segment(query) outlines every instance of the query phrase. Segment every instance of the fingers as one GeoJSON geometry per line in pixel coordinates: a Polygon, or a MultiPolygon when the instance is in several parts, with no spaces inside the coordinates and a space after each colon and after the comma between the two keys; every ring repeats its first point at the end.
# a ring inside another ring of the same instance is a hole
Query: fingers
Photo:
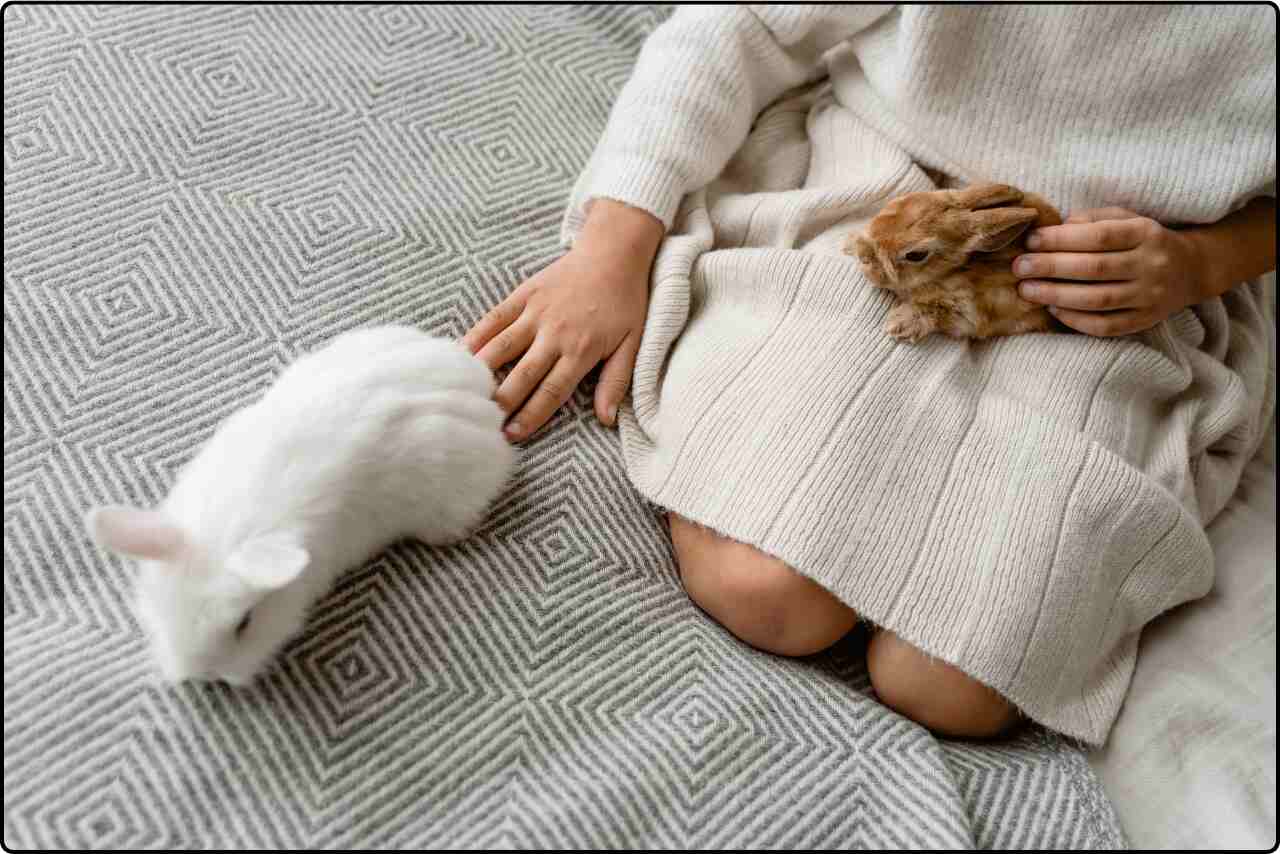
{"type": "Polygon", "coordinates": [[[1132,282],[1111,282],[1100,284],[1068,284],[1034,280],[1019,283],[1019,294],[1028,301],[1046,305],[1085,311],[1111,311],[1116,309],[1145,307],[1150,301],[1146,299],[1144,289],[1132,282]]]}
{"type": "Polygon", "coordinates": [[[475,354],[493,370],[523,355],[537,334],[536,324],[530,317],[522,316],[493,337],[475,354]]]}
{"type": "Polygon", "coordinates": [[[1102,208],[1088,209],[1072,212],[1063,222],[1070,224],[1096,222],[1106,220],[1120,220],[1138,217],[1136,213],[1120,207],[1106,207],[1102,208]]]}
{"type": "Polygon", "coordinates": [[[595,392],[595,410],[598,420],[607,426],[616,426],[617,410],[629,389],[639,344],[639,336],[633,332],[627,336],[622,343],[606,361],[600,375],[595,392]]]}
{"type": "Polygon", "coordinates": [[[534,342],[517,364],[502,382],[493,397],[503,411],[509,414],[515,412],[528,398],[532,392],[551,370],[559,358],[559,354],[548,343],[536,337],[534,342]]]}
{"type": "Polygon", "coordinates": [[[1130,250],[1140,245],[1148,235],[1147,220],[1135,217],[1128,219],[1048,226],[1035,230],[1027,239],[1027,248],[1041,252],[1097,252],[1130,250]]]}
{"type": "Polygon", "coordinates": [[[1013,272],[1020,278],[1050,278],[1080,281],[1124,281],[1134,278],[1137,260],[1132,252],[1057,252],[1042,254],[1026,254],[1018,257],[1013,264],[1013,272]]]}
{"type": "Polygon", "coordinates": [[[1062,308],[1050,308],[1051,312],[1064,324],[1080,332],[1100,337],[1113,337],[1142,331],[1155,325],[1159,320],[1145,310],[1125,310],[1101,313],[1095,312],[1083,312],[1062,308]]]}
{"type": "Polygon", "coordinates": [[[463,337],[460,342],[475,354],[495,336],[516,321],[522,315],[527,299],[525,288],[517,288],[513,293],[483,316],[463,337]]]}
{"type": "Polygon", "coordinates": [[[542,380],[523,407],[503,430],[510,440],[520,440],[530,436],[546,423],[560,406],[570,398],[575,388],[592,365],[561,357],[542,380]]]}

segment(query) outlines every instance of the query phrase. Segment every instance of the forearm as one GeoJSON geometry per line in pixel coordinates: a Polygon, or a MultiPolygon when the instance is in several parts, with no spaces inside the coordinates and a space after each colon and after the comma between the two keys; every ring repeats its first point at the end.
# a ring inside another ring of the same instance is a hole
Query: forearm
{"type": "Polygon", "coordinates": [[[600,197],[616,199],[652,213],[666,228],[673,222],[682,196],[714,180],[743,142],[759,112],[786,90],[822,75],[821,52],[889,12],[887,6],[771,6],[756,10],[741,6],[694,6],[681,8],[650,36],[613,108],[603,136],[573,192],[563,234],[566,239],[576,239],[587,200],[600,197]]]}
{"type": "Polygon", "coordinates": [[[1240,282],[1253,279],[1276,268],[1276,200],[1271,197],[1260,197],[1214,224],[1181,229],[1181,233],[1191,240],[1203,267],[1201,301],[1224,294],[1240,282]]]}
{"type": "Polygon", "coordinates": [[[799,70],[759,54],[771,44],[755,17],[745,8],[692,7],[680,9],[651,35],[641,52],[630,77],[613,106],[607,127],[594,155],[584,195],[618,199],[652,212],[665,225],[669,225],[684,194],[714,179],[747,133],[764,99],[801,81],[799,70]]]}

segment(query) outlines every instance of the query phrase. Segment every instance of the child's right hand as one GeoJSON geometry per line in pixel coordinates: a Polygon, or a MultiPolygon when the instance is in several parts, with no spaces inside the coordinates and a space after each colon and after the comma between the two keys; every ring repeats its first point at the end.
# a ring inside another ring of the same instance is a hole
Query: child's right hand
{"type": "Polygon", "coordinates": [[[461,342],[493,369],[519,359],[495,393],[495,400],[510,417],[504,431],[509,439],[519,441],[533,434],[568,400],[583,377],[603,360],[604,364],[595,393],[595,413],[603,424],[615,425],[617,408],[627,393],[647,313],[649,274],[664,232],[662,223],[648,213],[601,197],[593,202],[581,235],[568,253],[520,285],[466,333],[461,342]]]}

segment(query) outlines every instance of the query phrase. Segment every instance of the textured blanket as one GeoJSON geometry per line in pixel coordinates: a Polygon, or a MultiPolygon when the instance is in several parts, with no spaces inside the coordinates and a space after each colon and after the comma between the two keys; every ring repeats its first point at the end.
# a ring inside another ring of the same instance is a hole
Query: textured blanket
{"type": "Polygon", "coordinates": [[[4,12],[4,844],[17,848],[328,847],[1122,847],[1112,809],[1078,748],[1039,728],[995,746],[941,741],[875,702],[862,666],[863,634],[809,660],[783,660],[747,648],[702,615],[681,590],[662,522],[624,477],[617,435],[595,423],[587,387],[524,452],[521,472],[477,536],[449,550],[406,544],[346,576],[269,676],[250,689],[157,683],[128,600],[128,567],[94,550],[79,528],[83,508],[100,501],[155,502],[218,421],[259,394],[289,359],[343,329],[403,321],[457,336],[512,287],[555,257],[562,207],[644,38],[666,11],[647,7],[22,7],[4,12]]]}

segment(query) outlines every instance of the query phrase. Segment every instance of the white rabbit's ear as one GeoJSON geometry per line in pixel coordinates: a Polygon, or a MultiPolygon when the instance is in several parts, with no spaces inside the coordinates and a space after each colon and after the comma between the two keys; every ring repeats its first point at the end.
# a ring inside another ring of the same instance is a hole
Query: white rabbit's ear
{"type": "Polygon", "coordinates": [[[268,591],[281,588],[293,581],[308,565],[310,556],[297,537],[291,533],[276,533],[257,537],[242,544],[227,559],[227,568],[251,588],[260,591],[268,591]]]}
{"type": "Polygon", "coordinates": [[[139,559],[170,560],[177,557],[185,547],[185,538],[180,527],[161,512],[118,506],[92,508],[85,516],[86,529],[93,540],[103,548],[119,554],[139,559]]]}

